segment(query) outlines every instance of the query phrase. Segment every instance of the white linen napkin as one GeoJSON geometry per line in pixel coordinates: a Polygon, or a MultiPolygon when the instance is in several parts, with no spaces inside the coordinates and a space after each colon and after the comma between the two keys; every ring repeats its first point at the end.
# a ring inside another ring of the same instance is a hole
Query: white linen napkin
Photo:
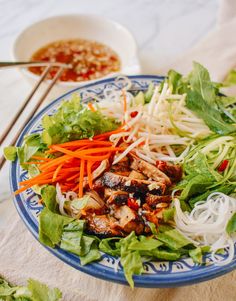
{"type": "Polygon", "coordinates": [[[196,61],[204,65],[209,71],[213,81],[222,81],[230,70],[236,67],[236,0],[222,0],[219,11],[217,28],[216,28],[206,35],[196,46],[182,54],[180,57],[158,69],[159,74],[167,74],[169,69],[174,69],[186,75],[191,70],[193,61],[196,61]]]}
{"type": "MultiPolygon", "coordinates": [[[[235,284],[236,280],[236,272],[232,272],[220,278],[215,279],[211,281],[189,287],[176,288],[170,289],[150,289],[136,288],[132,290],[128,287],[100,280],[92,277],[80,272],[65,264],[51,254],[33,238],[15,211],[14,211],[8,222],[9,227],[0,231],[0,275],[17,284],[25,284],[28,278],[33,278],[46,283],[52,287],[59,287],[63,294],[63,300],[68,301],[139,301],[143,300],[148,301],[178,301],[187,300],[196,301],[200,300],[205,301],[211,300],[213,301],[224,300],[231,301],[235,300],[236,292],[235,284]]],[[[215,30],[210,33],[197,45],[192,49],[188,51],[177,60],[166,66],[162,70],[158,70],[158,73],[162,72],[166,73],[170,67],[178,70],[183,73],[188,72],[191,68],[193,59],[198,61],[207,67],[212,75],[214,80],[222,80],[230,69],[236,66],[236,1],[232,0],[221,1],[221,6],[218,25],[215,30]]]]}
{"type": "Polygon", "coordinates": [[[25,285],[27,279],[30,277],[46,283],[51,287],[57,287],[61,289],[64,301],[155,301],[200,301],[223,301],[221,300],[231,301],[235,300],[235,292],[236,273],[234,272],[220,278],[215,279],[211,281],[189,287],[185,287],[166,289],[152,289],[136,288],[133,290],[129,287],[97,279],[74,269],[58,259],[50,253],[38,242],[32,236],[18,216],[14,211],[12,215],[9,219],[9,228],[2,232],[0,232],[1,236],[0,249],[0,274],[13,283],[25,285]]]}

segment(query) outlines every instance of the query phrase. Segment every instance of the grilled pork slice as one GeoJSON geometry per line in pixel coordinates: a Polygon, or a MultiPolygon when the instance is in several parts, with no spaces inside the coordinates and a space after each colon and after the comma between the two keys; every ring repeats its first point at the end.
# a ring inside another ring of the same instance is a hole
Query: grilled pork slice
{"type": "Polygon", "coordinates": [[[129,176],[131,170],[130,167],[130,163],[128,157],[124,157],[120,162],[114,165],[112,165],[110,171],[125,176],[129,176]]]}
{"type": "Polygon", "coordinates": [[[132,170],[129,175],[129,178],[134,179],[136,179],[145,180],[146,178],[143,174],[134,170],[132,170]]]}
{"type": "Polygon", "coordinates": [[[106,204],[114,204],[120,206],[126,204],[129,197],[129,196],[128,192],[123,191],[119,190],[112,190],[114,189],[105,188],[104,195],[105,199],[107,196],[108,198],[106,202],[108,203],[106,204]]]}
{"type": "Polygon", "coordinates": [[[88,222],[88,228],[87,226],[88,231],[94,234],[108,236],[113,236],[122,235],[122,234],[121,230],[117,228],[113,225],[116,225],[117,221],[115,218],[108,215],[103,215],[87,214],[85,217],[85,218],[88,222]]]}
{"type": "Polygon", "coordinates": [[[182,176],[182,170],[181,166],[173,164],[168,162],[162,161],[157,161],[156,166],[157,164],[157,168],[166,174],[173,182],[177,182],[181,180],[182,176]]]}
{"type": "Polygon", "coordinates": [[[141,217],[138,216],[136,212],[131,209],[126,205],[119,207],[115,210],[114,217],[119,220],[118,221],[117,225],[123,232],[128,233],[129,233],[135,230],[136,234],[140,234],[143,232],[144,228],[144,223],[141,217]]]}
{"type": "Polygon", "coordinates": [[[161,195],[164,193],[166,186],[163,182],[150,181],[144,180],[131,179],[127,177],[123,176],[110,172],[105,172],[102,178],[102,184],[110,188],[118,190],[122,190],[131,193],[136,193],[145,194],[149,192],[151,194],[157,195],[161,195]]]}
{"type": "Polygon", "coordinates": [[[160,170],[155,166],[133,155],[132,158],[131,168],[142,173],[149,178],[150,178],[156,181],[161,182],[168,186],[169,186],[172,184],[170,179],[165,173],[160,170]]]}
{"type": "Polygon", "coordinates": [[[157,204],[162,203],[169,203],[171,200],[171,196],[169,195],[161,195],[163,196],[152,195],[148,193],[146,196],[146,202],[149,206],[153,208],[154,206],[155,208],[157,204]]]}

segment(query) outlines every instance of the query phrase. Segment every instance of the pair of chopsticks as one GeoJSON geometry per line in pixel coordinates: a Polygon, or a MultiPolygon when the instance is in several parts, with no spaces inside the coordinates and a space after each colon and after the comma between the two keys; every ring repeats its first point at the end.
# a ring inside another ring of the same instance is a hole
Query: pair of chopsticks
{"type": "MultiPolygon", "coordinates": [[[[3,68],[23,67],[38,66],[45,66],[46,68],[39,79],[39,80],[35,85],[32,90],[16,113],[9,125],[6,128],[3,133],[0,137],[0,147],[14,126],[16,122],[30,101],[41,84],[45,79],[49,72],[52,67],[59,67],[59,68],[53,79],[51,81],[41,97],[37,101],[34,107],[30,112],[28,116],[24,122],[20,127],[11,142],[10,145],[14,146],[20,134],[26,125],[31,119],[39,108],[59,78],[65,68],[71,68],[71,65],[59,63],[45,62],[0,62],[0,70],[3,68]]],[[[4,156],[0,156],[0,171],[3,166],[6,160],[4,156]]]]}

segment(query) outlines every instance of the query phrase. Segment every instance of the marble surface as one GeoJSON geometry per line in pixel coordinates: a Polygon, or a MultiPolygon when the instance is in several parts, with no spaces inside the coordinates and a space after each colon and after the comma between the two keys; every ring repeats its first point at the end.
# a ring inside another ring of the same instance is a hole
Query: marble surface
{"type": "MultiPolygon", "coordinates": [[[[139,49],[139,57],[141,62],[143,73],[158,74],[158,70],[168,61],[172,61],[184,51],[188,49],[198,42],[202,37],[214,27],[216,23],[219,4],[217,0],[135,0],[128,1],[124,0],[82,0],[78,1],[74,0],[40,0],[0,0],[0,60],[12,60],[11,51],[14,41],[19,33],[26,27],[32,23],[49,16],[74,13],[83,13],[98,14],[113,19],[127,27],[133,34],[136,38],[139,49]]],[[[31,87],[29,83],[24,79],[19,71],[11,69],[12,70],[1,70],[0,81],[0,126],[1,132],[11,119],[17,108],[27,95],[31,87]]],[[[8,178],[8,172],[9,166],[7,163],[4,168],[0,173],[0,228],[6,226],[6,221],[7,217],[14,208],[12,204],[8,178]]],[[[20,124],[22,118],[16,125],[20,124]]],[[[6,144],[11,140],[9,139],[6,144]]]]}

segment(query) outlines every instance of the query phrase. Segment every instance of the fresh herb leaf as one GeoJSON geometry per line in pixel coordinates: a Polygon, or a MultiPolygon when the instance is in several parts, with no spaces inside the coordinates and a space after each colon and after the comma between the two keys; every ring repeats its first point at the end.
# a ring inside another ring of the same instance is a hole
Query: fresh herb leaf
{"type": "Polygon", "coordinates": [[[228,222],[226,228],[226,230],[229,235],[235,232],[236,232],[236,213],[234,213],[228,222]]]}
{"type": "Polygon", "coordinates": [[[38,281],[31,279],[28,280],[28,284],[26,288],[26,286],[12,286],[6,281],[2,278],[0,278],[0,300],[13,301],[13,300],[20,301],[57,301],[61,299],[62,295],[62,294],[58,288],[54,288],[52,289],[50,288],[46,285],[38,281]]]}
{"type": "Polygon", "coordinates": [[[149,103],[150,102],[154,92],[154,84],[152,83],[150,83],[147,90],[144,94],[144,99],[145,103],[149,103]]]}
{"type": "Polygon", "coordinates": [[[230,71],[225,79],[223,83],[225,86],[231,86],[236,85],[236,69],[235,71],[234,69],[230,71]]]}
{"type": "Polygon", "coordinates": [[[206,124],[212,131],[221,135],[225,135],[234,132],[236,129],[235,125],[227,123],[222,118],[220,110],[214,107],[204,100],[202,96],[196,91],[190,91],[187,93],[186,104],[187,108],[191,110],[196,113],[196,114],[199,118],[203,119],[206,124]]]}
{"type": "Polygon", "coordinates": [[[94,112],[81,105],[80,97],[75,94],[70,101],[66,101],[62,103],[55,114],[51,116],[45,116],[43,119],[43,127],[44,129],[42,135],[43,142],[47,144],[47,145],[66,142],[67,141],[76,140],[80,139],[93,137],[94,135],[99,134],[113,130],[118,126],[113,119],[105,117],[99,110],[94,112]]]}
{"type": "Polygon", "coordinates": [[[236,189],[236,185],[231,184],[229,185],[221,184],[223,185],[215,186],[214,188],[210,189],[203,193],[202,192],[201,190],[200,195],[194,196],[196,197],[191,197],[189,201],[188,201],[192,209],[194,207],[197,202],[202,201],[207,199],[210,194],[216,191],[219,192],[223,193],[227,195],[229,195],[236,189]]]}
{"type": "Polygon", "coordinates": [[[13,295],[17,289],[19,287],[13,287],[9,285],[7,281],[0,277],[0,296],[1,298],[13,295]]]}
{"type": "Polygon", "coordinates": [[[50,289],[48,286],[37,281],[32,279],[29,279],[28,284],[28,288],[32,295],[32,300],[43,301],[56,301],[61,299],[62,295],[62,294],[58,288],[56,288],[50,289]]]}
{"type": "Polygon", "coordinates": [[[211,82],[209,73],[207,69],[205,68],[200,64],[196,62],[193,62],[193,69],[189,76],[190,86],[191,84],[191,89],[199,94],[205,102],[206,103],[212,106],[213,105],[214,107],[215,103],[215,96],[216,98],[215,88],[212,82],[211,82]]]}

